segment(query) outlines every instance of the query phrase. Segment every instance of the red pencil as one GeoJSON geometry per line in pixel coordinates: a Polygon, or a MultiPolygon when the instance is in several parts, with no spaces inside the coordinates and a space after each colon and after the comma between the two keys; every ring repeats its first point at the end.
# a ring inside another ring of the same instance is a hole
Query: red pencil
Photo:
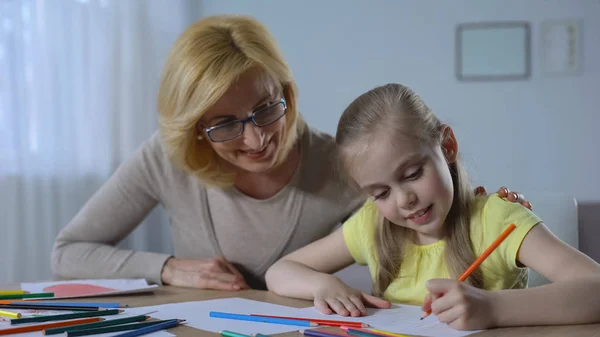
{"type": "Polygon", "coordinates": [[[293,317],[281,316],[265,315],[259,314],[251,314],[251,316],[255,316],[276,318],[307,321],[315,323],[326,326],[342,326],[357,327],[362,328],[371,327],[365,323],[348,321],[330,320],[306,318],[293,317]]]}
{"type": "MultiPolygon", "coordinates": [[[[472,263],[458,279],[458,281],[465,281],[476,268],[496,249],[516,227],[514,224],[510,224],[490,246],[472,263]]],[[[429,309],[424,316],[420,319],[422,320],[431,314],[433,312],[429,309]]]]}
{"type": "Polygon", "coordinates": [[[97,322],[104,320],[103,318],[95,317],[90,317],[92,318],[87,318],[72,320],[55,322],[24,326],[11,328],[0,329],[0,335],[13,334],[17,334],[21,333],[30,332],[41,331],[46,329],[78,325],[83,324],[97,322]]]}

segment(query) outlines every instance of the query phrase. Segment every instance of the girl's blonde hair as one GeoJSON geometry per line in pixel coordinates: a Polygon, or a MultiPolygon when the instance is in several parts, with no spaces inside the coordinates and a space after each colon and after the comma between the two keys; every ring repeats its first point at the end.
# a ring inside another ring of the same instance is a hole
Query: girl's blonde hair
{"type": "MultiPolygon", "coordinates": [[[[411,89],[399,84],[388,84],[369,91],[355,99],[345,110],[339,122],[336,135],[336,142],[339,146],[341,162],[347,173],[355,164],[352,160],[357,154],[355,145],[367,142],[360,151],[367,151],[374,136],[381,133],[392,135],[401,134],[410,137],[414,137],[432,146],[441,146],[443,134],[443,124],[411,89]],[[351,145],[354,152],[349,151],[351,145]]],[[[452,205],[445,222],[446,239],[445,258],[451,275],[457,278],[475,259],[470,234],[470,225],[471,207],[474,196],[464,168],[458,159],[448,165],[453,180],[454,194],[452,205]]],[[[381,297],[391,282],[400,275],[400,269],[407,245],[415,233],[410,229],[393,224],[381,216],[375,237],[377,258],[379,264],[372,293],[381,297]]],[[[479,268],[466,281],[479,288],[483,288],[483,274],[479,268]]]]}
{"type": "Polygon", "coordinates": [[[224,94],[233,83],[246,71],[256,70],[268,80],[272,80],[283,94],[287,104],[286,125],[284,140],[277,153],[276,166],[283,162],[303,131],[305,125],[297,109],[297,90],[292,74],[271,34],[261,23],[249,17],[228,15],[222,15],[203,18],[190,26],[176,41],[171,50],[163,70],[158,96],[158,106],[161,135],[171,160],[187,172],[198,177],[208,185],[225,187],[233,185],[236,175],[222,167],[207,138],[198,139],[199,132],[196,126],[199,120],[224,94]]]}

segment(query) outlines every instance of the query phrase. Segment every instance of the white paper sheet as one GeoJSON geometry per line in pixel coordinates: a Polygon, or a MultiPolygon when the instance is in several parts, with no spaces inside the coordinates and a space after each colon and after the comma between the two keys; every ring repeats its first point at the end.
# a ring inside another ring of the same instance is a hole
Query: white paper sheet
{"type": "Polygon", "coordinates": [[[469,335],[480,331],[458,331],[441,322],[432,314],[423,320],[420,320],[424,313],[419,306],[400,305],[395,304],[389,309],[377,309],[367,308],[368,315],[360,317],[347,317],[336,315],[327,315],[323,314],[314,307],[296,309],[296,313],[297,317],[302,317],[320,319],[326,319],[356,321],[369,324],[372,328],[402,334],[407,334],[431,337],[460,337],[469,335]]]}
{"type": "Polygon", "coordinates": [[[49,282],[29,283],[21,283],[21,289],[32,293],[55,292],[55,297],[43,299],[46,300],[76,298],[83,298],[103,296],[111,296],[154,291],[158,286],[156,285],[149,285],[145,279],[102,279],[98,280],[76,280],[49,282]]]}
{"type": "Polygon", "coordinates": [[[313,307],[301,308],[301,309],[239,298],[228,298],[194,302],[176,303],[138,308],[149,311],[157,310],[152,316],[160,319],[177,318],[186,319],[190,327],[213,332],[228,330],[249,335],[257,333],[266,334],[271,334],[302,330],[307,327],[285,325],[214,318],[209,317],[209,311],[217,311],[244,314],[257,314],[352,321],[367,323],[373,328],[403,334],[437,337],[462,337],[479,331],[461,331],[455,330],[442,323],[433,315],[421,321],[423,313],[419,306],[393,305],[391,309],[368,309],[369,316],[357,317],[346,317],[335,315],[324,315],[313,307]]]}
{"type": "Polygon", "coordinates": [[[222,330],[227,330],[249,335],[254,333],[271,334],[302,330],[307,327],[274,324],[270,323],[252,322],[208,317],[210,311],[217,311],[244,314],[261,314],[285,316],[294,316],[299,310],[295,308],[239,298],[221,299],[180,303],[143,307],[146,311],[158,311],[151,316],[161,319],[166,319],[170,317],[175,317],[187,320],[188,326],[199,329],[214,332],[218,332],[222,330]]]}
{"type": "MultiPolygon", "coordinates": [[[[108,320],[146,314],[155,317],[154,314],[156,314],[142,308],[132,308],[128,309],[122,309],[125,311],[117,315],[103,316],[101,317],[108,320]]],[[[52,311],[44,310],[42,311],[6,309],[12,312],[18,312],[23,314],[22,318],[30,317],[34,314],[40,314],[47,315],[71,313],[70,311],[52,311]]],[[[22,324],[16,325],[10,325],[9,321],[3,319],[0,323],[0,332],[1,329],[41,324],[41,323],[22,324]]],[[[36,332],[22,333],[14,335],[20,337],[40,337],[44,336],[41,330],[36,332]]],[[[174,335],[166,331],[158,331],[144,336],[152,337],[169,337],[174,335]]],[[[94,337],[108,337],[117,335],[124,332],[118,332],[94,335],[94,337]]],[[[180,318],[178,317],[168,317],[171,318],[180,318]]],[[[45,323],[52,323],[50,322],[42,322],[45,323]]]]}

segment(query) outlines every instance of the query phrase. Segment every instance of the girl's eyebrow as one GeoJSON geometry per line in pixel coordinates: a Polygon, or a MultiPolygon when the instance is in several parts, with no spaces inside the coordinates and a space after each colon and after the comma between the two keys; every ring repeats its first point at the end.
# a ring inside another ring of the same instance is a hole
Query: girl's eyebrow
{"type": "MultiPolygon", "coordinates": [[[[422,157],[422,155],[418,153],[412,153],[404,158],[400,164],[394,169],[394,173],[396,174],[404,170],[409,166],[413,165],[416,160],[420,160],[422,157]]],[[[363,190],[365,190],[372,189],[382,187],[387,185],[380,183],[372,183],[365,186],[363,186],[359,187],[363,190]]]]}

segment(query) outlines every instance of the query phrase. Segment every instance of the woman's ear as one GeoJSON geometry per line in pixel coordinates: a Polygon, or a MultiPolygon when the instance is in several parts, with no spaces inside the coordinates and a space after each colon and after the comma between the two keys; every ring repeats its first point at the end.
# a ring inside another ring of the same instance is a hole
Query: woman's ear
{"type": "Polygon", "coordinates": [[[458,153],[458,143],[453,131],[451,127],[447,125],[442,125],[442,140],[441,145],[445,158],[448,163],[453,163],[456,161],[458,153]]]}

